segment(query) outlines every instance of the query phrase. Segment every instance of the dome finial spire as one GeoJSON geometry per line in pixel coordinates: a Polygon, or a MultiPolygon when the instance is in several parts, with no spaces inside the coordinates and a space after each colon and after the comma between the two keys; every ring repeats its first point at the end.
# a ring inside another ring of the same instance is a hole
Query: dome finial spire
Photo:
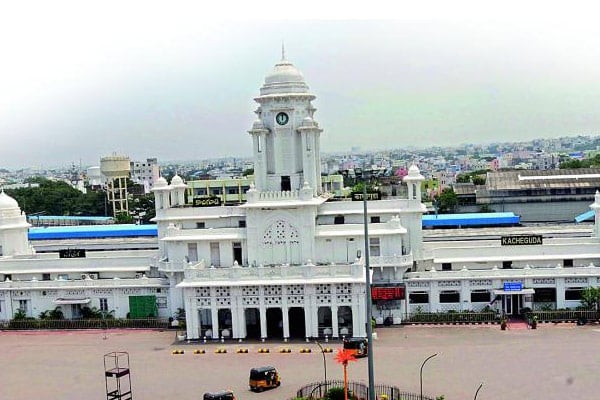
{"type": "Polygon", "coordinates": [[[284,61],[285,59],[285,48],[284,41],[282,41],[282,59],[280,60],[284,61]]]}

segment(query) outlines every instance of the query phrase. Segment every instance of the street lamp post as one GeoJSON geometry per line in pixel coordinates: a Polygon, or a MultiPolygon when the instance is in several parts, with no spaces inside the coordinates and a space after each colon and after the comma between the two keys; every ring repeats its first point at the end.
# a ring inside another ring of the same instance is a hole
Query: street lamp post
{"type": "MultiPolygon", "coordinates": [[[[364,248],[366,283],[366,322],[367,344],[368,370],[369,400],[375,400],[374,375],[373,350],[372,319],[372,308],[371,285],[371,281],[369,255],[368,217],[367,208],[367,191],[366,187],[368,171],[362,171],[363,195],[363,212],[364,234],[364,248]]],[[[356,174],[357,178],[360,174],[356,174]]]]}
{"type": "Polygon", "coordinates": [[[325,353],[323,348],[319,342],[315,340],[315,344],[319,347],[323,358],[324,374],[324,380],[326,387],[326,389],[325,389],[327,392],[327,370],[325,353]]]}
{"type": "Polygon", "coordinates": [[[420,369],[420,399],[423,400],[423,380],[422,376],[423,372],[423,368],[425,365],[427,361],[436,356],[437,356],[437,353],[434,354],[426,358],[423,362],[420,369]]]}
{"type": "Polygon", "coordinates": [[[479,392],[483,385],[483,381],[479,386],[476,392],[475,393],[474,400],[478,399],[477,398],[477,396],[479,392]]]}

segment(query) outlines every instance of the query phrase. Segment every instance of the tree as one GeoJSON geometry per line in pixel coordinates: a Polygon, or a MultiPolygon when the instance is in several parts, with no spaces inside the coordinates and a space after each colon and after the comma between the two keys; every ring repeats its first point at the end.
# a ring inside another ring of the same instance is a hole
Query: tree
{"type": "Polygon", "coordinates": [[[15,199],[18,203],[21,209],[27,214],[42,213],[59,216],[66,215],[81,215],[100,216],[104,215],[104,194],[89,190],[84,194],[67,183],[63,181],[56,181],[39,177],[29,179],[27,183],[35,183],[39,185],[38,187],[28,187],[9,190],[6,190],[7,194],[15,199]]]}
{"type": "Polygon", "coordinates": [[[13,316],[13,320],[25,320],[27,317],[26,313],[22,309],[18,309],[14,314],[13,316]]]}
{"type": "Polygon", "coordinates": [[[598,302],[600,301],[600,288],[594,287],[585,287],[581,292],[581,302],[583,306],[587,309],[592,310],[597,309],[598,302]]]}
{"type": "Polygon", "coordinates": [[[124,211],[116,214],[115,219],[115,223],[120,224],[128,224],[133,223],[133,216],[132,216],[128,213],[124,211]]]}
{"type": "Polygon", "coordinates": [[[485,185],[486,181],[486,178],[483,176],[479,175],[475,175],[472,177],[472,181],[474,185],[485,185]]]}
{"type": "Polygon", "coordinates": [[[436,196],[434,200],[437,206],[437,212],[442,214],[454,212],[458,204],[458,198],[456,194],[452,188],[445,188],[440,194],[436,196]]]}
{"type": "Polygon", "coordinates": [[[60,306],[56,306],[53,310],[47,310],[40,313],[38,317],[39,319],[60,320],[64,319],[64,315],[62,310],[60,306]]]}
{"type": "Polygon", "coordinates": [[[470,183],[471,179],[470,175],[468,174],[458,174],[456,177],[456,182],[459,183],[470,183]]]}
{"type": "Polygon", "coordinates": [[[338,349],[335,359],[339,364],[342,364],[344,373],[344,400],[348,400],[348,382],[347,367],[349,362],[358,360],[354,357],[354,352],[353,350],[341,348],[342,349],[338,349]]]}

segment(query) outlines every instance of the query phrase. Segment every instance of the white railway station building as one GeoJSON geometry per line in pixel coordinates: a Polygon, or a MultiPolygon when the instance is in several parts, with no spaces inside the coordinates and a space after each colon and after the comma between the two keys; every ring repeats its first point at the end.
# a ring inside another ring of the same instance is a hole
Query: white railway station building
{"type": "MultiPolygon", "coordinates": [[[[256,119],[248,132],[252,141],[255,180],[241,205],[224,206],[210,197],[197,197],[178,175],[169,182],[160,177],[154,185],[158,247],[139,239],[129,247],[126,241],[93,243],[83,257],[61,257],[62,243],[46,243],[44,253],[36,253],[28,238],[29,224],[16,201],[0,191],[0,320],[10,320],[18,309],[31,318],[60,304],[67,318],[79,318],[82,306],[93,306],[125,319],[132,311],[132,298],[152,298],[157,305],[155,317],[172,317],[180,309],[185,309],[187,339],[272,339],[355,336],[365,336],[367,302],[364,210],[362,201],[335,200],[322,186],[320,166],[320,137],[324,132],[315,119],[314,97],[303,76],[289,61],[282,59],[266,77],[257,97],[256,119]]],[[[434,241],[424,240],[421,215],[427,211],[421,200],[422,175],[414,164],[405,178],[407,197],[367,201],[368,243],[374,317],[380,322],[399,323],[405,316],[418,312],[479,311],[488,307],[501,313],[517,315],[525,308],[577,308],[583,287],[600,286],[600,193],[594,200],[595,224],[582,236],[559,236],[538,227],[512,229],[472,230],[455,229],[442,234],[434,241]]],[[[68,245],[82,249],[76,242],[68,245]]]]}
{"type": "MultiPolygon", "coordinates": [[[[315,119],[314,96],[310,92],[303,76],[289,61],[282,59],[266,77],[257,97],[256,119],[249,131],[253,146],[255,182],[246,193],[247,202],[238,206],[192,207],[193,199],[184,200],[188,189],[179,176],[175,176],[169,186],[163,178],[154,186],[160,247],[159,268],[171,279],[171,305],[186,308],[187,338],[301,338],[322,336],[339,337],[345,335],[366,336],[366,284],[364,246],[363,201],[331,201],[331,196],[322,189],[320,165],[320,137],[323,131],[315,119]]],[[[421,216],[425,209],[421,202],[420,184],[423,178],[414,165],[405,181],[409,182],[408,198],[368,202],[370,264],[373,268],[373,279],[393,285],[401,283],[405,273],[421,255],[421,216]]]]}

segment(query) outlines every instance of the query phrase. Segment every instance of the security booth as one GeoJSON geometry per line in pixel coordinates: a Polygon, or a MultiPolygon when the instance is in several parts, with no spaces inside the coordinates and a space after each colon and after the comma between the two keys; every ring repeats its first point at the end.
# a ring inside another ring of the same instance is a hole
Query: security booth
{"type": "Polygon", "coordinates": [[[511,282],[504,282],[503,289],[497,289],[492,292],[496,297],[494,301],[497,299],[500,300],[500,305],[502,314],[511,317],[520,317],[522,308],[527,308],[531,310],[533,305],[533,296],[536,291],[532,288],[523,288],[523,283],[520,281],[515,281],[511,282]]]}

